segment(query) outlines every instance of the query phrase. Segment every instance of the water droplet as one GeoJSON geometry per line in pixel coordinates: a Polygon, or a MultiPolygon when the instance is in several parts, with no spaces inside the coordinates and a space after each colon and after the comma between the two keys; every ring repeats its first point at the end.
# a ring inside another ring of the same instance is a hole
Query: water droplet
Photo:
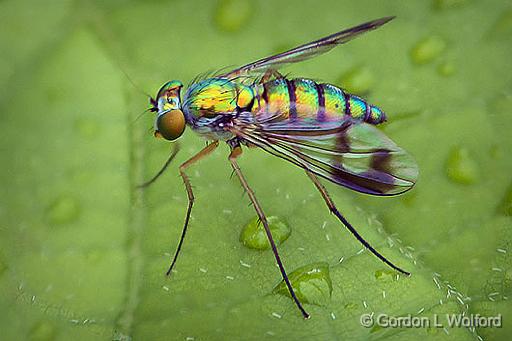
{"type": "Polygon", "coordinates": [[[32,327],[32,328],[29,335],[29,339],[35,341],[47,341],[54,340],[56,337],[56,330],[55,326],[47,322],[40,322],[36,324],[32,327]]]}
{"type": "Polygon", "coordinates": [[[468,2],[468,0],[434,0],[434,8],[438,10],[442,10],[449,9],[462,6],[468,2]]]}
{"type": "Polygon", "coordinates": [[[374,78],[373,74],[369,68],[364,66],[359,66],[350,70],[340,77],[339,84],[350,93],[361,95],[367,94],[374,83],[374,78]]]}
{"type": "MultiPolygon", "coordinates": [[[[244,246],[252,249],[263,250],[270,249],[270,244],[268,240],[263,224],[260,223],[258,217],[256,217],[243,228],[240,236],[240,240],[244,246]]],[[[291,235],[291,229],[287,224],[275,216],[269,216],[267,219],[272,235],[276,245],[279,245],[285,241],[291,235]]]]}
{"type": "Polygon", "coordinates": [[[75,124],[76,129],[81,136],[85,138],[91,139],[99,135],[100,130],[100,126],[98,122],[94,120],[81,118],[76,121],[75,124]]]}
{"type": "MultiPolygon", "coordinates": [[[[307,303],[319,305],[326,305],[330,299],[332,291],[332,282],[330,277],[328,264],[324,262],[317,263],[309,264],[295,270],[289,274],[289,280],[299,300],[303,303],[307,303]]],[[[282,281],[274,288],[273,292],[290,297],[290,294],[284,281],[282,281]]]]}
{"type": "Polygon", "coordinates": [[[443,62],[445,63],[441,63],[438,67],[437,70],[440,75],[446,77],[452,76],[455,72],[455,66],[453,63],[449,62],[443,62]]]}
{"type": "Polygon", "coordinates": [[[396,281],[396,272],[392,270],[386,270],[379,270],[375,271],[375,277],[377,280],[384,281],[396,281]]]}
{"type": "Polygon", "coordinates": [[[80,207],[78,201],[74,197],[67,195],[62,195],[55,200],[48,208],[46,214],[47,220],[52,224],[63,224],[70,223],[76,220],[80,213],[80,207]]]}
{"type": "Polygon", "coordinates": [[[249,21],[250,16],[254,9],[250,0],[220,0],[216,9],[216,10],[214,19],[215,23],[220,30],[230,32],[235,32],[241,29],[241,27],[249,21]]]}
{"type": "Polygon", "coordinates": [[[499,206],[498,212],[500,213],[508,216],[512,216],[512,183],[508,188],[499,206]]]}
{"type": "Polygon", "coordinates": [[[444,41],[439,37],[435,36],[431,36],[424,39],[420,41],[415,45],[411,51],[411,57],[414,63],[419,64],[426,64],[432,61],[438,57],[444,50],[446,45],[444,41]]]}
{"type": "Polygon", "coordinates": [[[466,148],[457,147],[452,150],[449,156],[447,161],[446,168],[447,175],[452,181],[463,184],[472,184],[477,180],[478,176],[478,166],[471,156],[466,148]]]}

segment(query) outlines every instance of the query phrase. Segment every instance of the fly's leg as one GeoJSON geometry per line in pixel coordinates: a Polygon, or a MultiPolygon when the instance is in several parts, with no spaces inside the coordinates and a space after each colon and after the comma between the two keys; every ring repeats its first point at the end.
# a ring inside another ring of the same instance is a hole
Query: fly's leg
{"type": "Polygon", "coordinates": [[[333,201],[330,197],[325,187],[321,183],[316,175],[309,171],[305,171],[321,194],[330,211],[338,218],[355,237],[360,243],[378,258],[392,268],[399,272],[408,276],[410,276],[410,273],[406,271],[395,265],[370,245],[356,230],[346,219],[338,210],[333,201]]]}
{"type": "Polygon", "coordinates": [[[171,155],[159,171],[149,180],[138,186],[138,188],[144,188],[148,187],[156,181],[165,171],[177,154],[179,152],[180,148],[179,144],[177,142],[173,144],[173,149],[171,155]]]}
{"type": "Polygon", "coordinates": [[[188,200],[188,206],[187,210],[184,224],[182,232],[179,243],[170,266],[166,274],[168,276],[170,275],[175,264],[181,249],[187,229],[194,201],[194,196],[189,178],[185,172],[186,169],[200,160],[205,157],[212,153],[219,145],[218,141],[215,141],[205,147],[199,152],[195,155],[180,165],[179,170],[180,175],[182,178],[187,192],[188,200]]]}
{"type": "Polygon", "coordinates": [[[279,254],[268,225],[268,222],[264,213],[258,202],[254,193],[246,181],[236,160],[241,155],[242,151],[241,146],[234,146],[229,156],[229,160],[235,173],[238,177],[243,187],[247,193],[253,205],[260,220],[264,227],[273,252],[281,273],[293,300],[306,320],[310,317],[301,304],[296,295],[292,287],[280,258],[279,254]]]}
{"type": "Polygon", "coordinates": [[[278,71],[274,69],[267,69],[263,76],[262,77],[260,82],[263,83],[267,82],[272,79],[273,76],[276,79],[283,78],[283,75],[278,71]]]}

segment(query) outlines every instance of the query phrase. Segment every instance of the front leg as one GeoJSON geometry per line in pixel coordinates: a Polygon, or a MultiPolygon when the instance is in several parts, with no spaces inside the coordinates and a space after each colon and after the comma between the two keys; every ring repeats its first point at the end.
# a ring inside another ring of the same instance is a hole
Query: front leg
{"type": "Polygon", "coordinates": [[[170,275],[173,268],[176,262],[182,246],[187,229],[194,201],[194,196],[191,184],[189,179],[185,171],[189,167],[210,154],[218,147],[219,143],[218,141],[215,141],[205,147],[199,152],[195,155],[180,165],[179,170],[180,175],[182,178],[187,192],[188,200],[188,206],[184,224],[180,240],[176,251],[171,264],[166,274],[168,276],[170,275]]]}

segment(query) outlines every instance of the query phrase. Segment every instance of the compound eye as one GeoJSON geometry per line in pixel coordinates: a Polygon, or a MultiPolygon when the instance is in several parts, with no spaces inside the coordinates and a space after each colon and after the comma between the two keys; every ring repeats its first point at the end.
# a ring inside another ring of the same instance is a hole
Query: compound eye
{"type": "Polygon", "coordinates": [[[178,138],[183,134],[186,124],[183,112],[178,109],[174,109],[176,110],[171,110],[157,117],[157,133],[167,140],[174,140],[178,138]]]}

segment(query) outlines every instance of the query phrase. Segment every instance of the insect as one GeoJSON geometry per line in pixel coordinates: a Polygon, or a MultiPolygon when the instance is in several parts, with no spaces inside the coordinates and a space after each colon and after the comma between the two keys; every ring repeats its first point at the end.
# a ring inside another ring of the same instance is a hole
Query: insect
{"type": "MultiPolygon", "coordinates": [[[[418,169],[414,159],[374,126],[387,120],[385,113],[376,106],[331,84],[322,84],[309,79],[285,77],[277,70],[284,65],[299,62],[322,54],[388,22],[395,17],[385,17],[356,26],[272,56],[261,59],[228,72],[221,72],[194,80],[181,98],[182,82],[174,80],[165,83],[154,98],[150,98],[151,110],[157,113],[154,126],[156,136],[172,141],[179,138],[187,126],[211,143],[178,167],[188,196],[188,205],[180,240],[167,273],[170,275],[182,247],[194,201],[194,195],[186,169],[213,152],[218,146],[220,141],[225,141],[230,147],[229,161],[253,205],[264,228],[284,281],[295,304],[305,318],[309,316],[293,290],[275,244],[264,213],[254,193],[245,178],[236,160],[242,153],[242,147],[256,147],[303,168],[323,198],[328,208],[364,247],[389,266],[402,274],[410,274],[395,265],[369,244],[338,210],[319,177],[356,191],[379,196],[388,196],[400,194],[412,188],[418,176],[418,169]]],[[[175,144],[174,150],[162,169],[143,186],[153,183],[164,172],[180,148],[175,144]]]]}

